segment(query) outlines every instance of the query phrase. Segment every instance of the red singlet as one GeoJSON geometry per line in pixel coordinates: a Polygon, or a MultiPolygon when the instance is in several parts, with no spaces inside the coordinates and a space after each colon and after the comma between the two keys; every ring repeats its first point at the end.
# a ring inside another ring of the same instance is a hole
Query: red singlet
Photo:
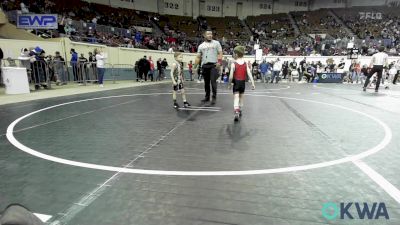
{"type": "Polygon", "coordinates": [[[235,80],[246,80],[247,71],[247,67],[246,63],[245,63],[241,65],[235,62],[235,67],[234,76],[233,76],[235,80]]]}

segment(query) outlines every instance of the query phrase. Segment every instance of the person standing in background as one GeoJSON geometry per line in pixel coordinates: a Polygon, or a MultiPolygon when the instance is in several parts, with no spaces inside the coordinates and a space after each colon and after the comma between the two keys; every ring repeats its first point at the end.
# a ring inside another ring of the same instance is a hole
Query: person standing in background
{"type": "Polygon", "coordinates": [[[282,69],[282,64],[279,58],[274,62],[273,67],[273,72],[272,77],[270,83],[273,83],[276,78],[276,82],[277,84],[279,80],[279,76],[282,69]]]}
{"type": "Polygon", "coordinates": [[[189,64],[188,62],[188,66],[190,77],[190,81],[193,81],[193,67],[192,60],[190,60],[189,64]]]}
{"type": "Polygon", "coordinates": [[[304,74],[306,71],[306,58],[304,58],[299,64],[299,69],[298,67],[299,73],[299,78],[298,80],[299,82],[302,81],[302,78],[304,74]]]}
{"type": "Polygon", "coordinates": [[[157,80],[161,81],[162,79],[162,64],[161,66],[162,61],[160,57],[157,61],[157,69],[158,73],[156,78],[156,82],[157,80]]]}
{"type": "Polygon", "coordinates": [[[288,75],[289,69],[288,61],[284,61],[283,65],[282,66],[282,71],[283,79],[286,79],[288,75]]]}
{"type": "Polygon", "coordinates": [[[96,64],[98,77],[98,82],[100,87],[104,87],[103,82],[105,70],[105,59],[107,59],[107,55],[105,54],[101,51],[97,49],[95,49],[94,52],[96,60],[96,64]]]}
{"type": "Polygon", "coordinates": [[[259,67],[261,75],[262,81],[264,83],[268,82],[267,74],[269,70],[270,70],[269,65],[266,61],[265,58],[260,65],[259,67]]]}
{"type": "Polygon", "coordinates": [[[65,72],[64,64],[65,62],[64,58],[61,56],[59,51],[56,51],[55,54],[53,62],[54,62],[54,67],[55,73],[57,80],[57,85],[65,85],[67,84],[67,80],[65,72]]]}
{"type": "Polygon", "coordinates": [[[88,79],[87,74],[88,76],[87,65],[88,59],[85,58],[83,53],[81,53],[80,57],[78,59],[78,68],[79,68],[78,72],[80,81],[78,82],[82,83],[88,79]]]}
{"type": "Polygon", "coordinates": [[[151,56],[149,56],[148,62],[150,67],[149,74],[150,78],[151,76],[151,81],[155,80],[154,79],[154,74],[155,68],[154,63],[151,56]]]}
{"type": "Polygon", "coordinates": [[[30,63],[29,50],[27,48],[23,48],[25,49],[22,49],[19,57],[17,58],[22,61],[21,62],[22,67],[26,68],[27,70],[28,78],[31,72],[31,67],[30,63]]]}
{"type": "Polygon", "coordinates": [[[165,71],[168,66],[168,63],[165,57],[161,63],[162,73],[162,79],[165,79],[166,78],[165,71]]]}
{"type": "Polygon", "coordinates": [[[146,82],[147,80],[147,75],[150,69],[150,66],[146,56],[145,56],[139,60],[138,65],[139,74],[139,78],[143,83],[143,78],[146,82]]]}
{"type": "Polygon", "coordinates": [[[361,67],[360,79],[360,83],[362,84],[364,83],[369,72],[368,70],[368,66],[367,65],[363,65],[362,69],[361,67]]]}
{"type": "Polygon", "coordinates": [[[90,63],[90,67],[89,67],[91,71],[92,77],[88,78],[91,80],[98,80],[96,65],[96,59],[92,52],[89,52],[89,57],[88,59],[90,63]]]}
{"type": "Polygon", "coordinates": [[[2,50],[0,47],[0,86],[4,85],[3,84],[2,74],[1,69],[1,65],[2,63],[1,62],[4,57],[4,55],[2,50]]]}
{"type": "Polygon", "coordinates": [[[254,79],[254,80],[258,80],[259,70],[259,65],[256,60],[252,63],[251,69],[252,75],[254,79]]]}
{"type": "Polygon", "coordinates": [[[361,63],[356,61],[354,65],[353,71],[352,82],[352,84],[355,80],[357,84],[360,79],[361,69],[361,63]]]}
{"type": "Polygon", "coordinates": [[[71,58],[70,64],[72,67],[74,79],[74,81],[78,81],[79,80],[78,73],[78,67],[77,63],[78,59],[78,55],[75,51],[75,49],[72,49],[70,50],[71,58]]]}
{"type": "Polygon", "coordinates": [[[134,65],[134,70],[136,74],[136,82],[139,82],[139,60],[137,60],[134,65]]]}

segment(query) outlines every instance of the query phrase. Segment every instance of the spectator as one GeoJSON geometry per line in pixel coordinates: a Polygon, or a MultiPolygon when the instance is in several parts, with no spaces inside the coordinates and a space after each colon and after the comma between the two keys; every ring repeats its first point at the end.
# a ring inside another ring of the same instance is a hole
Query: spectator
{"type": "Polygon", "coordinates": [[[88,75],[88,64],[87,66],[88,59],[85,58],[83,53],[81,53],[80,57],[78,59],[78,64],[79,72],[78,70],[80,81],[81,82],[86,82],[86,80],[89,80],[88,75]]]}
{"type": "Polygon", "coordinates": [[[74,79],[74,81],[79,81],[78,72],[78,63],[77,65],[78,59],[78,55],[75,51],[75,49],[71,49],[70,52],[71,56],[71,60],[70,63],[72,67],[74,79]]]}
{"type": "Polygon", "coordinates": [[[174,53],[174,46],[172,46],[168,49],[168,53],[174,53]]]}
{"type": "Polygon", "coordinates": [[[45,54],[44,50],[39,47],[35,47],[37,48],[30,48],[29,56],[30,58],[32,71],[31,76],[32,81],[33,81],[35,86],[35,90],[36,90],[40,89],[40,85],[41,86],[46,89],[47,88],[46,81],[46,74],[45,76],[46,69],[46,65],[44,59],[45,54]]]}
{"type": "Polygon", "coordinates": [[[42,49],[38,47],[34,50],[37,52],[37,60],[35,61],[35,65],[36,77],[37,85],[41,85],[44,89],[48,89],[47,83],[49,78],[48,70],[46,70],[47,64],[45,60],[45,51],[42,49]]]}
{"type": "Polygon", "coordinates": [[[352,84],[355,80],[357,84],[358,83],[360,76],[361,71],[361,67],[360,62],[358,62],[355,60],[353,60],[352,64],[351,64],[349,72],[351,73],[351,82],[352,84]]]}
{"type": "Polygon", "coordinates": [[[137,60],[136,62],[135,60],[134,69],[134,70],[136,74],[136,82],[139,82],[139,68],[138,63],[139,65],[139,60],[137,60]]]}
{"type": "Polygon", "coordinates": [[[133,48],[134,47],[133,42],[134,41],[130,40],[127,46],[127,48],[133,48]]]}
{"type": "Polygon", "coordinates": [[[145,55],[144,57],[140,59],[138,63],[139,77],[140,81],[143,82],[143,78],[146,82],[147,80],[147,75],[150,69],[150,65],[145,55]]]}
{"type": "Polygon", "coordinates": [[[165,73],[166,68],[168,67],[168,63],[166,59],[165,57],[161,63],[162,73],[163,78],[165,79],[166,78],[165,73]]]}
{"type": "Polygon", "coordinates": [[[288,61],[284,61],[284,62],[282,66],[282,71],[283,79],[286,79],[289,71],[289,68],[288,61]]]}
{"type": "Polygon", "coordinates": [[[27,48],[23,48],[21,52],[19,57],[18,58],[21,62],[22,66],[26,68],[27,69],[27,73],[30,74],[31,72],[30,62],[29,51],[27,48]]]}
{"type": "Polygon", "coordinates": [[[56,83],[58,85],[65,85],[67,84],[67,80],[65,70],[65,61],[63,57],[61,56],[59,51],[57,51],[55,52],[54,63],[54,67],[55,75],[57,80],[56,83]]]}
{"type": "Polygon", "coordinates": [[[155,69],[154,63],[151,56],[149,56],[148,62],[150,67],[149,74],[150,78],[151,76],[151,81],[153,81],[155,69]]]}
{"type": "Polygon", "coordinates": [[[21,2],[20,5],[21,13],[24,14],[28,14],[29,12],[28,6],[27,8],[24,2],[21,2]]]}
{"type": "Polygon", "coordinates": [[[190,77],[190,80],[193,81],[194,80],[193,77],[193,64],[191,59],[188,64],[188,68],[190,77]]]}
{"type": "Polygon", "coordinates": [[[107,55],[101,51],[97,49],[95,49],[94,52],[96,59],[96,63],[98,78],[98,82],[100,87],[104,87],[103,82],[105,70],[105,59],[107,59],[107,55]]]}
{"type": "Polygon", "coordinates": [[[262,79],[262,82],[266,83],[267,82],[268,82],[267,74],[270,68],[269,69],[269,64],[267,63],[265,59],[264,59],[260,65],[261,66],[259,66],[262,79]]]}
{"type": "Polygon", "coordinates": [[[90,64],[89,67],[89,74],[92,74],[92,77],[89,77],[89,80],[92,80],[93,82],[97,82],[98,79],[96,65],[96,59],[95,55],[94,57],[92,52],[89,52],[89,55],[88,60],[90,64]]]}
{"type": "Polygon", "coordinates": [[[54,63],[52,55],[46,55],[44,61],[45,61],[47,65],[46,64],[47,68],[47,75],[50,83],[52,81],[57,81],[57,80],[54,69],[54,63]]]}
{"type": "Polygon", "coordinates": [[[304,74],[306,71],[306,58],[304,58],[299,64],[299,82],[302,81],[302,78],[304,74]]]}
{"type": "Polygon", "coordinates": [[[157,61],[157,69],[158,73],[157,75],[156,82],[157,80],[161,81],[163,76],[162,75],[162,61],[160,57],[157,61]]]}
{"type": "Polygon", "coordinates": [[[313,66],[312,67],[310,63],[306,63],[306,68],[303,75],[306,77],[307,81],[307,83],[309,83],[313,81],[314,80],[314,76],[315,68],[313,66]]]}
{"type": "Polygon", "coordinates": [[[259,68],[259,65],[256,60],[255,60],[252,65],[251,71],[252,73],[252,77],[253,75],[254,80],[257,80],[258,78],[259,70],[258,66],[259,68]]]}
{"type": "Polygon", "coordinates": [[[297,63],[295,58],[293,58],[293,60],[289,65],[290,72],[289,70],[290,76],[292,76],[292,74],[295,70],[296,71],[298,72],[297,63]]]}
{"type": "Polygon", "coordinates": [[[140,31],[137,31],[135,35],[135,44],[136,42],[139,46],[142,41],[142,35],[140,31]]]}
{"type": "Polygon", "coordinates": [[[278,83],[279,79],[279,75],[282,69],[282,64],[279,58],[278,58],[274,64],[273,65],[273,72],[272,77],[270,83],[273,83],[274,79],[276,79],[276,83],[278,83]]]}
{"type": "Polygon", "coordinates": [[[4,85],[3,84],[2,74],[1,70],[2,62],[1,61],[3,60],[4,56],[2,49],[0,47],[0,86],[4,85]]]}

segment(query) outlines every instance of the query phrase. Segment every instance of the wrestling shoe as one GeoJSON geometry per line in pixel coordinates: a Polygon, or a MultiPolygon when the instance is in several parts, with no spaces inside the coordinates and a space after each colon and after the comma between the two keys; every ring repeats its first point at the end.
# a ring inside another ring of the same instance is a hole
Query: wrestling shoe
{"type": "Polygon", "coordinates": [[[179,104],[175,102],[173,105],[173,106],[175,109],[179,109],[180,108],[179,104]]]}

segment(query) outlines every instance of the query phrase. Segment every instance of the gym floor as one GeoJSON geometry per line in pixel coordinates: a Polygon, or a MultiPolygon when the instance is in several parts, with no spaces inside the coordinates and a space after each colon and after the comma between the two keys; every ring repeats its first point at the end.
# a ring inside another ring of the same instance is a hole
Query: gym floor
{"type": "MultiPolygon", "coordinates": [[[[217,105],[210,107],[199,102],[204,97],[203,84],[187,83],[186,90],[189,102],[196,108],[178,110],[172,109],[171,88],[169,84],[130,88],[44,99],[0,106],[0,208],[16,202],[24,205],[37,214],[48,215],[48,224],[95,225],[156,225],[207,225],[230,224],[254,225],[379,224],[400,224],[400,141],[400,87],[395,86],[388,90],[361,92],[361,85],[327,84],[256,84],[256,90],[247,89],[241,122],[233,122],[233,98],[230,90],[220,83],[217,105]],[[390,218],[360,219],[354,205],[348,210],[356,219],[343,218],[327,219],[322,212],[323,205],[328,202],[341,203],[384,203],[390,218]]],[[[177,101],[182,105],[180,95],[177,101]]]]}

